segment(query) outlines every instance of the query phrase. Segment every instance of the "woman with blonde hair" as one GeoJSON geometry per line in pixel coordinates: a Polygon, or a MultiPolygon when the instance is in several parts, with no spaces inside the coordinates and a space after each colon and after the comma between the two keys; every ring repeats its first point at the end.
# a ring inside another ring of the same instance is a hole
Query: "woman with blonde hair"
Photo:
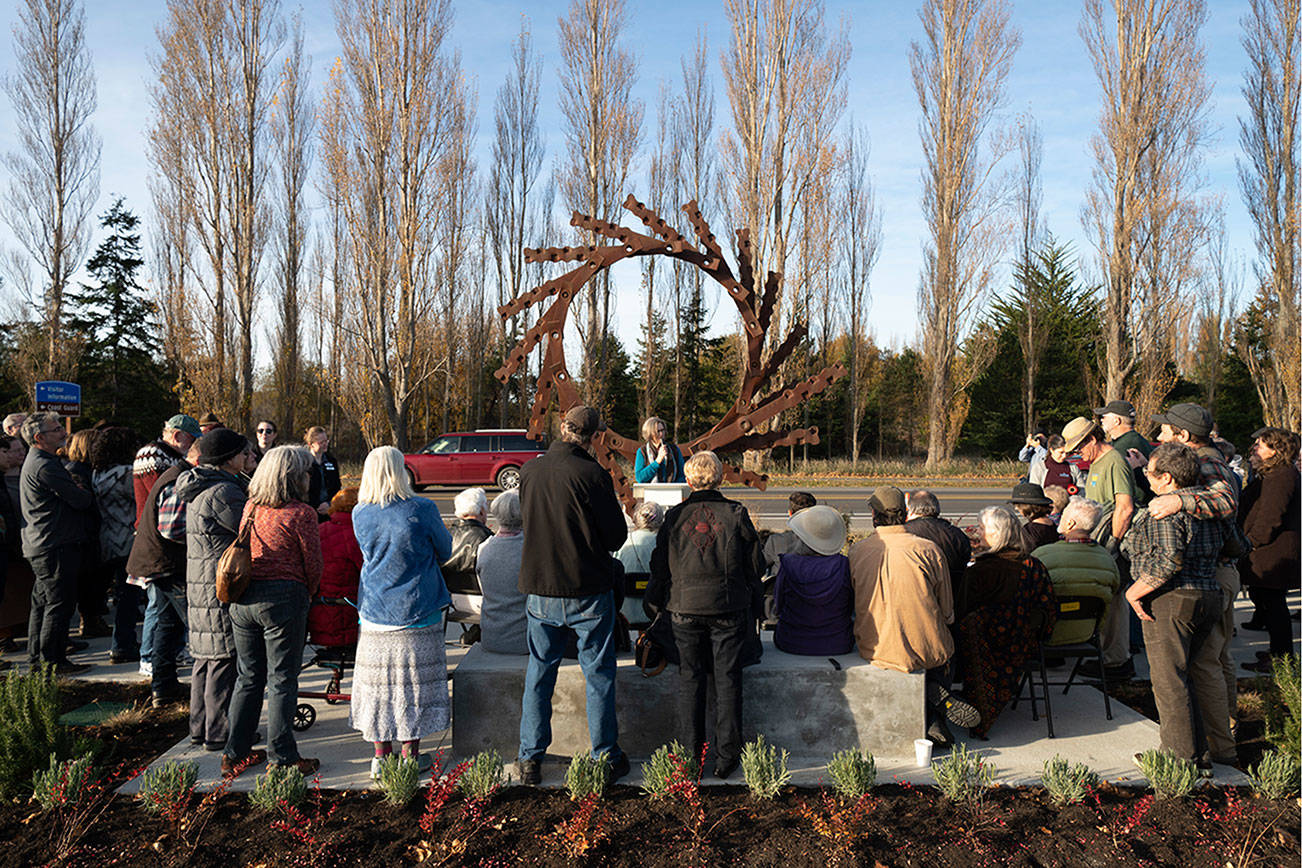
{"type": "Polygon", "coordinates": [[[328,430],[320,426],[312,426],[305,431],[304,442],[314,460],[310,482],[308,503],[318,510],[322,522],[328,517],[330,504],[333,498],[340,490],[342,486],[337,460],[329,451],[331,435],[328,430]]]}
{"type": "Polygon", "coordinates": [[[358,598],[360,629],[356,652],[350,715],[350,724],[376,746],[371,775],[378,777],[382,760],[393,753],[395,741],[401,744],[402,757],[416,761],[421,771],[429,767],[429,757],[419,754],[420,739],[450,726],[450,709],[441,611],[451,602],[439,565],[451,554],[452,541],[434,502],[415,496],[400,452],[392,446],[381,446],[371,451],[365,461],[358,499],[352,514],[353,530],[363,555],[358,598]]]}
{"type": "Polygon", "coordinates": [[[635,460],[635,478],[638,483],[682,483],[686,481],[684,474],[684,459],[679,448],[667,439],[667,425],[661,418],[652,416],[643,423],[641,431],[645,444],[638,450],[635,460]]]}
{"type": "Polygon", "coordinates": [[[280,446],[268,451],[252,476],[240,528],[251,522],[252,579],[240,599],[229,606],[238,670],[229,712],[230,734],[221,762],[223,774],[230,777],[269,758],[275,765],[296,767],[307,776],[319,769],[319,760],[300,757],[291,724],[294,716],[310,599],[318,593],[322,572],[322,552],[315,510],[306,503],[313,457],[305,447],[280,446]],[[264,686],[268,705],[268,751],[252,750],[256,725],[261,714],[264,686]]]}

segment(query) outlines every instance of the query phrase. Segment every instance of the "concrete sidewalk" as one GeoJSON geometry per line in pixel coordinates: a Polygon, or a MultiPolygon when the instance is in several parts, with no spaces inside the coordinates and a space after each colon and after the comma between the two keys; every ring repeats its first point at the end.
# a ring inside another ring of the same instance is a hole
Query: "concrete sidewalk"
{"type": "MultiPolygon", "coordinates": [[[[1114,720],[1106,721],[1101,691],[1083,684],[1064,697],[1058,688],[1052,696],[1056,738],[1048,739],[1044,718],[1032,722],[1030,704],[1025,699],[1015,708],[1006,708],[993,727],[989,741],[968,740],[968,746],[988,757],[997,767],[996,781],[1007,786],[1038,783],[1044,761],[1059,753],[1070,761],[1086,763],[1105,779],[1116,783],[1142,785],[1144,780],[1132,764],[1132,754],[1158,746],[1158,725],[1117,701],[1112,702],[1114,720]]],[[[303,700],[315,707],[315,725],[297,735],[300,754],[321,759],[320,786],[335,789],[369,789],[369,763],[372,750],[348,724],[348,703],[330,705],[320,700],[303,700]]],[[[139,679],[136,664],[111,665],[107,663],[108,640],[95,640],[91,648],[72,657],[76,661],[96,664],[82,678],[93,681],[129,681],[139,679]]],[[[210,784],[219,779],[219,753],[205,751],[184,740],[163,754],[154,765],[173,759],[198,761],[201,781],[210,784]]],[[[876,757],[880,783],[897,779],[914,783],[932,783],[931,770],[915,768],[913,757],[876,757]]],[[[828,757],[791,757],[792,783],[815,786],[825,780],[828,757]]],[[[1239,663],[1254,661],[1256,652],[1267,648],[1265,633],[1239,630],[1231,648],[1239,663]]],[[[543,786],[562,786],[567,759],[558,757],[543,764],[543,786]]],[[[312,666],[299,677],[301,690],[324,691],[330,672],[312,666]]],[[[445,766],[462,758],[452,758],[450,732],[422,744],[423,751],[446,750],[445,766]]],[[[1216,767],[1215,783],[1231,785],[1247,784],[1246,776],[1230,767],[1216,767]]],[[[1241,623],[1251,616],[1252,606],[1245,596],[1236,601],[1236,622],[1241,623]]],[[[251,791],[256,775],[248,772],[231,785],[234,791],[251,791]]],[[[640,765],[647,757],[633,757],[634,771],[621,783],[636,785],[641,781],[640,765]]],[[[450,671],[465,652],[459,644],[448,644],[448,663],[450,671]]],[[[707,775],[702,783],[741,785],[740,772],[725,783],[707,775]]],[[[1147,667],[1142,655],[1136,658],[1137,678],[1147,679],[1147,667]]],[[[1296,591],[1288,599],[1295,612],[1302,599],[1296,591]]],[[[1051,680],[1066,674],[1061,670],[1050,673],[1051,680]]],[[[266,733],[265,710],[259,731],[266,733]]],[[[502,757],[509,771],[513,757],[502,757]]],[[[133,792],[135,784],[128,784],[123,792],[133,792]]]]}

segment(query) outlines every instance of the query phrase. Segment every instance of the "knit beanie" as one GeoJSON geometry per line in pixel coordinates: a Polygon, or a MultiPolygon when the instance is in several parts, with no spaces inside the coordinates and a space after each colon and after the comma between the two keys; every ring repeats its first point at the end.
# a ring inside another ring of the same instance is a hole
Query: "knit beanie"
{"type": "Polygon", "coordinates": [[[199,461],[202,465],[218,466],[232,459],[244,451],[249,445],[248,440],[242,435],[232,430],[225,428],[215,428],[198,439],[199,461]]]}

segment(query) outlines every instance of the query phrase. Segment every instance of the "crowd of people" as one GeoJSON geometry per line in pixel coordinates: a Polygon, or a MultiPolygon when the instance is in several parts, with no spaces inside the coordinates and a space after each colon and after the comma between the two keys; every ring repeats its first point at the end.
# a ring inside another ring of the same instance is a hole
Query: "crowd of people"
{"type": "Polygon", "coordinates": [[[191,741],[221,755],[227,776],[267,761],[314,772],[319,760],[301,757],[291,728],[305,643],[352,650],[351,723],[374,748],[373,774],[394,753],[429,767],[420,742],[451,725],[444,632],[451,613],[472,624],[461,637],[489,652],[527,657],[516,773],[535,784],[551,737],[552,696],[561,660],[575,657],[584,674],[593,754],[606,757],[612,780],[628,772],[615,713],[616,655],[634,623],[678,670],[679,740],[699,753],[711,727],[716,776],[731,776],[740,761],[744,668],[761,659],[760,630],[771,629],[778,652],[825,657],[854,653],[884,669],[925,674],[928,738],[947,746],[956,725],[983,739],[1019,690],[1025,666],[1043,648],[1100,638],[1099,680],[1131,678],[1134,653],[1147,654],[1165,749],[1201,764],[1235,761],[1235,669],[1229,654],[1234,598],[1246,587],[1257,611],[1241,628],[1266,630],[1271,646],[1249,669],[1268,672],[1270,655],[1292,653],[1292,623],[1285,596],[1299,585],[1299,435],[1271,427],[1255,432],[1246,467],[1215,434],[1211,415],[1196,404],[1178,404],[1151,420],[1160,427],[1156,447],[1135,432],[1133,407],[1117,400],[1053,433],[1027,439],[1027,477],[964,529],[944,518],[934,492],[879,486],[867,501],[874,532],[851,542],[845,516],[806,491],[791,494],[785,530],[759,531],[744,506],[719,492],[725,465],[709,450],[683,456],[660,419],[648,419],[635,471],[640,482],[683,482],[689,494],[672,508],[641,502],[629,522],[590,446],[603,425],[595,409],[579,406],[566,413],[549,451],[522,467],[519,487],[489,501],[483,488],[462,491],[446,523],[434,502],[415,495],[400,451],[383,445],[367,455],[359,487],[343,488],[326,429],[308,428],[303,445],[280,444],[274,422],[258,421],[252,440],[208,417],[172,416],[149,444],[122,427],[68,433],[54,414],[10,415],[0,449],[6,485],[0,493],[7,559],[0,625],[8,648],[25,614],[28,662],[74,676],[88,667],[69,661],[71,619],[80,612],[81,639],[112,635],[111,662],[140,664],[157,705],[189,698],[191,741]],[[252,567],[247,588],[231,602],[217,594],[222,557],[234,545],[248,545],[252,567]],[[1059,598],[1098,600],[1097,620],[1059,619],[1059,598]],[[256,726],[267,704],[266,750],[256,726]],[[176,675],[192,659],[188,688],[176,675]]]}

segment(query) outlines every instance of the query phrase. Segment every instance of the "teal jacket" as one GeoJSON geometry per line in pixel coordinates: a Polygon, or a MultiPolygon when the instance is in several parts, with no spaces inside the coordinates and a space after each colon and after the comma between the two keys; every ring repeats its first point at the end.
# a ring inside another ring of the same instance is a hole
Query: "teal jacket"
{"type": "MultiPolygon", "coordinates": [[[[1078,542],[1064,540],[1037,548],[1033,556],[1042,562],[1048,571],[1057,596],[1091,596],[1110,602],[1119,587],[1120,581],[1116,562],[1104,547],[1092,541],[1078,542]]],[[[1089,621],[1067,620],[1060,617],[1047,645],[1086,642],[1092,633],[1089,621]]]]}

